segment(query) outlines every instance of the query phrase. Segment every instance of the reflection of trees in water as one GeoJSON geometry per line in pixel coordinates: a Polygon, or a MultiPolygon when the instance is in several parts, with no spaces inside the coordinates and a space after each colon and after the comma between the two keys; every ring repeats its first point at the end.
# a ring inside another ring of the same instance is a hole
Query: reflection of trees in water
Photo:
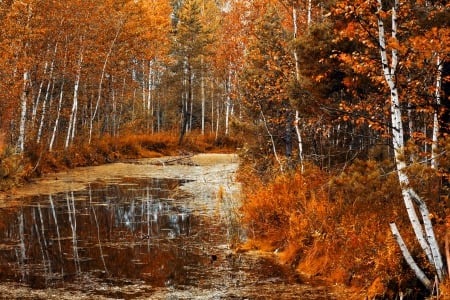
{"type": "Polygon", "coordinates": [[[72,279],[82,274],[93,276],[109,276],[133,279],[142,276],[148,281],[164,285],[171,276],[178,276],[184,262],[177,262],[179,257],[186,257],[186,251],[167,242],[167,240],[189,235],[191,226],[189,210],[168,197],[175,186],[180,183],[173,181],[164,181],[154,182],[146,180],[144,188],[136,184],[131,185],[91,186],[85,191],[51,195],[23,201],[34,203],[23,207],[15,214],[4,214],[0,210],[0,218],[13,226],[0,228],[0,240],[13,239],[17,241],[10,251],[1,251],[0,270],[3,278],[15,278],[20,275],[21,280],[35,287],[43,287],[55,284],[59,281],[72,279]],[[14,261],[18,268],[9,269],[6,267],[14,261]]]}
{"type": "Polygon", "coordinates": [[[92,191],[90,183],[88,187],[89,195],[89,205],[92,213],[94,217],[96,227],[97,231],[97,235],[98,245],[100,253],[100,257],[103,264],[105,273],[108,274],[107,265],[106,267],[105,257],[104,257],[102,244],[100,236],[100,228],[97,217],[96,211],[94,208],[92,200],[92,191]]]}
{"type": "Polygon", "coordinates": [[[27,273],[25,266],[25,262],[27,258],[26,253],[25,246],[24,225],[24,219],[23,212],[22,208],[21,208],[18,213],[18,223],[19,241],[20,241],[18,249],[16,247],[16,255],[19,269],[22,275],[22,280],[25,280],[27,273]]]}
{"type": "Polygon", "coordinates": [[[72,236],[73,250],[73,258],[75,269],[76,275],[79,275],[81,272],[81,268],[79,255],[78,250],[77,227],[77,220],[76,216],[75,199],[74,194],[75,193],[71,192],[69,197],[69,193],[66,193],[67,206],[69,222],[70,224],[72,236]]]}

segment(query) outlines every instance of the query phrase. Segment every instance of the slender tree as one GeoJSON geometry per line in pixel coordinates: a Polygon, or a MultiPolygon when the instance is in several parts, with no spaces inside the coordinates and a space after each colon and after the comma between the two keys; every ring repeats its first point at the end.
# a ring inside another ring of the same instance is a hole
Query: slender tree
{"type": "Polygon", "coordinates": [[[246,59],[245,70],[242,77],[244,93],[243,95],[247,113],[252,119],[258,122],[262,122],[269,139],[273,153],[277,157],[277,149],[280,145],[285,145],[285,153],[286,157],[290,157],[291,153],[291,144],[290,133],[292,121],[289,98],[287,91],[287,87],[289,83],[294,77],[291,58],[289,54],[286,50],[287,36],[281,25],[282,20],[274,6],[269,6],[265,12],[256,22],[254,34],[251,38],[246,59]]]}
{"type": "MultiPolygon", "coordinates": [[[[366,53],[378,53],[378,67],[372,57],[356,52],[354,56],[342,55],[342,61],[353,64],[353,68],[357,73],[368,72],[375,75],[371,78],[374,84],[383,84],[388,96],[386,111],[390,118],[389,129],[397,174],[406,210],[417,240],[427,259],[429,265],[433,266],[437,277],[441,282],[446,277],[446,273],[442,257],[429,214],[428,205],[415,189],[407,170],[413,160],[408,155],[407,148],[408,144],[415,143],[420,145],[421,141],[420,137],[428,137],[431,131],[417,132],[417,129],[423,128],[423,118],[416,118],[421,114],[427,114],[432,117],[424,119],[432,120],[429,124],[433,126],[434,109],[428,110],[424,97],[433,101],[433,94],[425,95],[431,91],[436,91],[433,86],[439,79],[439,72],[431,72],[435,80],[429,80],[426,74],[430,74],[428,66],[423,64],[424,51],[429,53],[430,58],[444,50],[448,46],[434,44],[427,52],[422,48],[417,49],[415,41],[422,35],[424,28],[420,21],[419,14],[425,10],[419,3],[401,3],[397,0],[388,3],[378,0],[376,4],[362,2],[354,3],[340,2],[337,6],[337,12],[353,20],[340,32],[348,39],[358,38],[366,48],[366,53]],[[381,69],[381,76],[376,74],[376,68],[381,69]]],[[[391,222],[391,229],[407,261],[418,277],[427,288],[432,289],[432,282],[413,260],[394,222],[391,222]]],[[[372,113],[372,120],[377,115],[372,113]]],[[[435,29],[435,33],[440,31],[435,29]]]]}

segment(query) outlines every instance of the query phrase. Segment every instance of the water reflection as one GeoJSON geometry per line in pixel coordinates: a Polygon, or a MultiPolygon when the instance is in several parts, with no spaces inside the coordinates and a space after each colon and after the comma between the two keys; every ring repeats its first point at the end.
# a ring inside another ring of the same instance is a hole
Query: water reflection
{"type": "Polygon", "coordinates": [[[125,283],[135,280],[140,280],[155,286],[164,286],[180,284],[190,284],[187,274],[189,269],[211,264],[202,244],[206,236],[213,237],[213,232],[206,233],[203,228],[211,228],[186,203],[187,199],[175,199],[170,196],[181,181],[170,179],[128,179],[123,182],[108,185],[92,184],[86,190],[24,199],[25,205],[19,208],[0,209],[0,281],[10,280],[24,282],[35,288],[60,286],[80,278],[101,282],[113,280],[117,283],[125,283]]]}

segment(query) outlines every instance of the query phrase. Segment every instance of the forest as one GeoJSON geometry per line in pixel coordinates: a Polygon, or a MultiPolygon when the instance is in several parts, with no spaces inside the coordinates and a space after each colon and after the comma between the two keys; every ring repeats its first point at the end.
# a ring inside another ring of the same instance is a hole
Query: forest
{"type": "Polygon", "coordinates": [[[128,158],[160,156],[196,152],[238,152],[240,159],[239,179],[242,184],[241,221],[248,233],[248,242],[240,248],[277,252],[281,261],[305,275],[344,285],[372,299],[398,299],[404,297],[450,297],[450,206],[450,4],[446,1],[354,0],[72,0],[3,0],[0,6],[0,190],[6,191],[44,173],[82,166],[103,164],[128,158]]]}

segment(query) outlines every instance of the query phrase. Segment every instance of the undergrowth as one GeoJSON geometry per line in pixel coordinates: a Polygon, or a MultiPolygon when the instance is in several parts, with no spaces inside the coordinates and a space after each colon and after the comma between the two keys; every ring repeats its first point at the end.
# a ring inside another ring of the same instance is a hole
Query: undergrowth
{"type": "MultiPolygon", "coordinates": [[[[243,184],[244,202],[242,209],[243,220],[249,239],[245,247],[277,252],[281,262],[290,265],[306,276],[324,279],[334,283],[344,284],[355,289],[364,291],[369,298],[394,299],[400,292],[418,296],[422,288],[402,258],[400,251],[389,229],[389,222],[395,221],[414,257],[425,270],[432,274],[413,235],[405,210],[396,174],[393,170],[393,165],[388,161],[378,162],[370,159],[355,161],[344,170],[333,174],[325,172],[313,165],[308,165],[302,174],[299,170],[283,173],[273,172],[269,181],[267,173],[263,178],[255,174],[259,172],[249,164],[241,166],[239,178],[243,184]]],[[[426,199],[435,222],[435,228],[439,241],[443,242],[446,228],[444,223],[446,204],[441,201],[436,201],[439,197],[439,178],[435,171],[420,164],[416,164],[408,170],[414,179],[412,183],[419,192],[426,199]]]]}

